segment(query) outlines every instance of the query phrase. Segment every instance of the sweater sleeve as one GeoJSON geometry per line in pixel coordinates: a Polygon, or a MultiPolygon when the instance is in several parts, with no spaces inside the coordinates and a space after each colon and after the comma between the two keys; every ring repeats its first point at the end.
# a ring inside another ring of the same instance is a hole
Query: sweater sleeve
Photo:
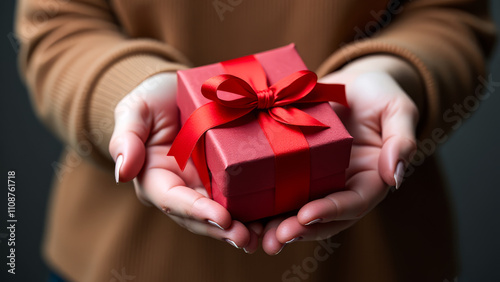
{"type": "Polygon", "coordinates": [[[108,146],[114,124],[113,112],[118,101],[146,78],[160,72],[175,71],[184,67],[187,62],[183,55],[167,44],[149,39],[137,39],[127,38],[113,14],[108,1],[96,0],[20,0],[17,7],[16,34],[20,42],[19,64],[21,73],[28,86],[33,106],[36,112],[43,121],[63,142],[71,147],[83,157],[89,157],[99,163],[105,162],[109,159],[108,146]]]}
{"type": "MultiPolygon", "coordinates": [[[[433,130],[437,128],[447,131],[454,125],[442,115],[455,104],[462,104],[467,95],[474,95],[476,90],[485,76],[486,58],[492,51],[495,39],[495,28],[489,14],[488,0],[410,0],[403,3],[399,6],[395,4],[389,9],[378,15],[377,25],[381,30],[366,38],[354,41],[333,53],[319,68],[318,73],[322,75],[337,70],[347,63],[363,56],[379,53],[391,54],[403,58],[413,65],[420,75],[425,85],[425,107],[421,110],[421,121],[419,125],[419,137],[423,138],[430,135],[433,130]]],[[[374,32],[371,25],[369,31],[374,32]]]]}

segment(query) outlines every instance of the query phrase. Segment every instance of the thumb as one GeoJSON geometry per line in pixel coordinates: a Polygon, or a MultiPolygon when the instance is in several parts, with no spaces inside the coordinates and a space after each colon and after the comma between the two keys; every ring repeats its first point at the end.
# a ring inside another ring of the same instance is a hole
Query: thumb
{"type": "MultiPolygon", "coordinates": [[[[143,167],[145,160],[145,144],[148,140],[150,134],[153,129],[154,122],[157,126],[160,124],[171,123],[177,125],[177,109],[175,101],[176,93],[176,86],[177,82],[175,73],[159,73],[146,79],[119,102],[115,109],[115,128],[110,142],[109,149],[111,155],[116,162],[115,169],[115,177],[117,182],[122,181],[126,182],[131,180],[138,175],[143,167]],[[157,113],[162,111],[169,112],[174,118],[169,119],[164,116],[160,115],[163,119],[159,123],[157,113]]],[[[171,134],[176,134],[173,129],[171,134]]]]}
{"type": "Polygon", "coordinates": [[[145,143],[148,137],[151,123],[152,123],[147,105],[136,95],[132,92],[119,102],[115,109],[115,127],[109,145],[109,151],[112,157],[115,161],[115,178],[116,182],[126,182],[131,180],[139,174],[145,162],[145,143]]]}
{"type": "Polygon", "coordinates": [[[401,185],[404,176],[405,170],[408,165],[411,158],[416,151],[416,143],[415,132],[418,120],[418,111],[415,105],[405,93],[401,93],[403,99],[398,99],[392,102],[383,111],[381,121],[383,144],[378,163],[379,173],[384,181],[389,185],[394,186],[398,189],[401,185]]]}

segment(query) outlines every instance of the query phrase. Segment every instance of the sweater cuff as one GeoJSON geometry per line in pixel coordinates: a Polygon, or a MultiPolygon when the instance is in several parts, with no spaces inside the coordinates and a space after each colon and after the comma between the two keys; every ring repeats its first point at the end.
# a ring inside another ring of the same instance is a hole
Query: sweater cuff
{"type": "Polygon", "coordinates": [[[376,54],[387,54],[399,57],[410,63],[417,71],[421,77],[424,84],[425,95],[424,100],[424,106],[420,111],[420,120],[417,129],[417,136],[420,138],[424,136],[428,136],[435,126],[432,121],[436,121],[439,114],[438,110],[439,108],[438,91],[436,82],[432,74],[419,57],[406,48],[393,44],[372,39],[373,40],[364,40],[345,46],[334,53],[321,64],[317,71],[319,77],[338,70],[347,64],[361,57],[376,54]]]}
{"type": "Polygon", "coordinates": [[[142,82],[149,77],[162,72],[171,72],[186,68],[184,65],[170,62],[158,56],[147,54],[134,54],[121,59],[108,68],[97,83],[91,96],[89,102],[87,121],[82,138],[91,142],[93,147],[99,150],[91,150],[92,159],[96,160],[100,163],[109,162],[110,158],[108,147],[114,127],[114,110],[118,102],[142,82]]]}

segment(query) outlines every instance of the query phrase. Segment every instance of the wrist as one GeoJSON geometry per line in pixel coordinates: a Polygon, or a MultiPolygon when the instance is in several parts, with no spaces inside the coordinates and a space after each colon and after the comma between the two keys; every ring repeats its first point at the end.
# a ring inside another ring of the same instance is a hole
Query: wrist
{"type": "Polygon", "coordinates": [[[406,93],[413,100],[420,112],[422,112],[425,102],[424,84],[417,70],[408,62],[396,56],[380,54],[360,58],[344,66],[339,72],[340,77],[348,82],[361,74],[371,72],[383,72],[389,74],[400,86],[406,93]]]}

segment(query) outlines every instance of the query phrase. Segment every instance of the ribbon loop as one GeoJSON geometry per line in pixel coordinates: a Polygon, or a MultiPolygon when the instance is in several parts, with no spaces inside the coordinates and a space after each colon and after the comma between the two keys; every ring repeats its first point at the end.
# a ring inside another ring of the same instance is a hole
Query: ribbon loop
{"type": "Polygon", "coordinates": [[[229,74],[222,75],[218,75],[208,79],[202,86],[201,91],[203,96],[223,106],[231,108],[251,108],[255,107],[256,101],[256,95],[254,90],[247,82],[240,78],[229,74]],[[225,91],[241,97],[231,100],[227,100],[219,98],[218,91],[225,91]]]}
{"type": "Polygon", "coordinates": [[[302,70],[291,74],[283,78],[270,87],[271,89],[275,89],[275,93],[276,99],[275,106],[283,106],[298,102],[303,98],[309,95],[318,83],[317,82],[317,77],[315,73],[308,70],[302,70]]]}

